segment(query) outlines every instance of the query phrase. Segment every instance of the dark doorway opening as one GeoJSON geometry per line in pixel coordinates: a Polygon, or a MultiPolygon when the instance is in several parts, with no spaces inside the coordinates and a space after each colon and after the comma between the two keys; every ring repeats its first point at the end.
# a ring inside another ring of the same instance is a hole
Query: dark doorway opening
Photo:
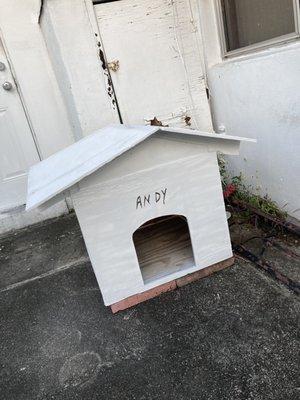
{"type": "Polygon", "coordinates": [[[137,229],[133,235],[133,239],[143,279],[145,284],[149,283],[158,279],[192,267],[195,265],[191,240],[187,219],[183,216],[179,215],[169,215],[148,221],[137,229]]]}

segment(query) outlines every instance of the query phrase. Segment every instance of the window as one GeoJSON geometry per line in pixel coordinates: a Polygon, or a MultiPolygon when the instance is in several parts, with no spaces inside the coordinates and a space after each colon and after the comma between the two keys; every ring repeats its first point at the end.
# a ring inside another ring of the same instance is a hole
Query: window
{"type": "Polygon", "coordinates": [[[272,44],[285,41],[299,37],[300,20],[299,17],[299,0],[217,0],[218,11],[220,20],[221,30],[221,38],[224,55],[229,55],[233,53],[242,52],[263,47],[272,44]]]}

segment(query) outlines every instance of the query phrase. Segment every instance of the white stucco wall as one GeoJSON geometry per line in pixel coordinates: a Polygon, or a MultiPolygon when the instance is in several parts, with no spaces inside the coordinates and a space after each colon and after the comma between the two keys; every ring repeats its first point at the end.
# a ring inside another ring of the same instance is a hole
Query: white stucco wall
{"type": "Polygon", "coordinates": [[[214,128],[217,132],[220,125],[224,125],[228,134],[257,138],[258,144],[242,146],[240,157],[229,158],[229,168],[234,175],[243,174],[245,184],[262,196],[267,195],[292,216],[300,220],[300,187],[299,183],[300,167],[300,41],[273,47],[246,55],[222,60],[217,25],[216,11],[212,1],[199,0],[206,58],[206,70],[210,92],[210,97],[214,128]]]}
{"type": "Polygon", "coordinates": [[[241,157],[230,159],[230,167],[236,175],[242,172],[245,178],[245,182],[262,195],[267,195],[277,202],[279,206],[295,217],[300,218],[300,187],[299,183],[300,169],[300,43],[266,51],[262,53],[220,63],[210,68],[208,73],[214,117],[215,128],[221,125],[225,126],[227,132],[233,135],[239,135],[256,138],[258,142],[255,146],[244,146],[241,152],[241,157]]]}

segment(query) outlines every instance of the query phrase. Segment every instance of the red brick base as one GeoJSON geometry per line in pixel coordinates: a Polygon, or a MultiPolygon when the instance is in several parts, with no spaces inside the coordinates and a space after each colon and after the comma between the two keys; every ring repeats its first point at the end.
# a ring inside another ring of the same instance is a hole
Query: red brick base
{"type": "Polygon", "coordinates": [[[163,293],[174,290],[178,287],[181,287],[195,281],[208,276],[216,272],[226,268],[234,264],[234,257],[230,258],[185,276],[164,284],[156,287],[147,291],[134,295],[115,303],[110,306],[113,313],[132,307],[140,303],[155,297],[163,293]]]}

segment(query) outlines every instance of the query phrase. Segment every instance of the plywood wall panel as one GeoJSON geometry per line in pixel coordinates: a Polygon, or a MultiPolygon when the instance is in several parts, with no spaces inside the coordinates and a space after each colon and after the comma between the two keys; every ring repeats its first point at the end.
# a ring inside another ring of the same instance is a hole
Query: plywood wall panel
{"type": "Polygon", "coordinates": [[[171,162],[146,171],[141,171],[123,178],[106,182],[100,186],[89,185],[72,196],[75,208],[94,269],[105,303],[109,305],[134,294],[139,293],[184,275],[188,272],[192,272],[233,256],[232,255],[219,175],[215,153],[204,154],[186,158],[180,162],[171,162]],[[184,215],[188,220],[196,265],[188,270],[183,271],[164,277],[145,285],[143,281],[133,243],[132,236],[136,229],[148,220],[170,214],[184,215]],[[166,189],[165,201],[156,201],[155,193],[166,189]],[[141,207],[138,201],[140,195],[142,200],[150,195],[150,201],[141,207]]]}

